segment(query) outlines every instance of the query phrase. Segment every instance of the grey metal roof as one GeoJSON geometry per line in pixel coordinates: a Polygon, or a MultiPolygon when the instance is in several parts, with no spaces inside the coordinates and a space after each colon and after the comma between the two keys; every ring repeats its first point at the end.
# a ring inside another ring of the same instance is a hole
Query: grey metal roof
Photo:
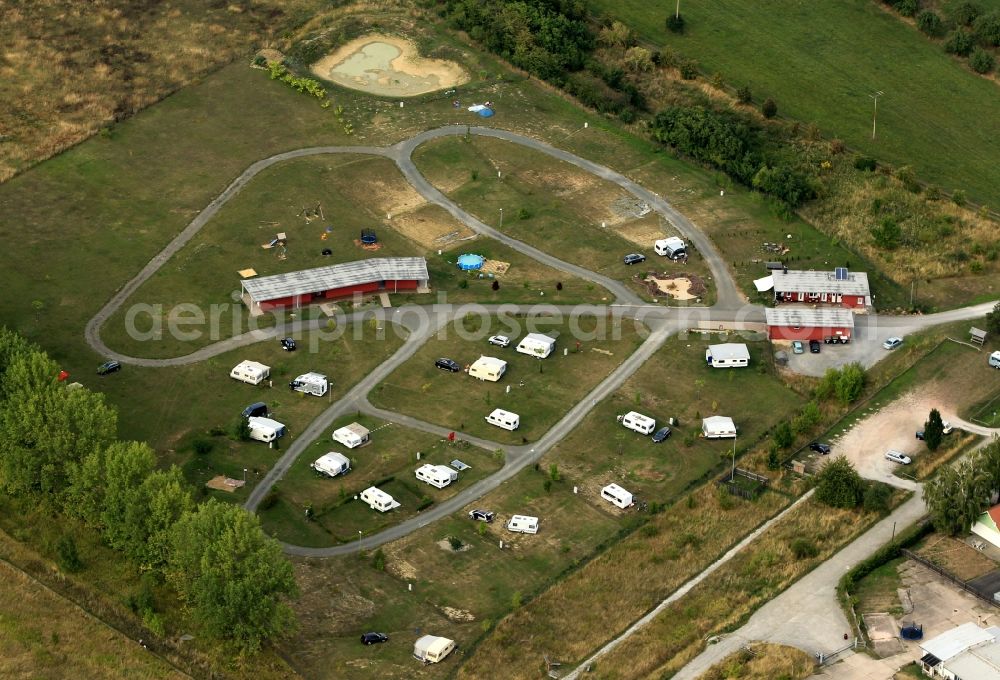
{"type": "Polygon", "coordinates": [[[393,258],[375,258],[257,278],[245,279],[240,283],[253,300],[257,302],[313,293],[339,288],[380,281],[401,280],[429,280],[426,259],[420,257],[397,257],[393,258]]]}
{"type": "Polygon", "coordinates": [[[870,295],[870,291],[867,273],[863,272],[849,272],[846,280],[837,280],[835,272],[831,271],[818,271],[788,270],[784,272],[775,272],[773,276],[775,292],[831,293],[854,295],[870,295]]]}
{"type": "Polygon", "coordinates": [[[783,305],[775,308],[765,308],[766,323],[770,326],[830,327],[854,327],[854,315],[849,309],[830,307],[810,308],[783,305]]]}
{"type": "Polygon", "coordinates": [[[708,349],[713,359],[723,360],[736,359],[744,359],[749,360],[750,356],[747,345],[742,343],[725,343],[709,345],[708,349]]]}
{"type": "Polygon", "coordinates": [[[971,648],[984,643],[996,641],[994,635],[972,622],[967,622],[949,630],[935,637],[920,644],[923,651],[931,654],[945,662],[971,648]]]}

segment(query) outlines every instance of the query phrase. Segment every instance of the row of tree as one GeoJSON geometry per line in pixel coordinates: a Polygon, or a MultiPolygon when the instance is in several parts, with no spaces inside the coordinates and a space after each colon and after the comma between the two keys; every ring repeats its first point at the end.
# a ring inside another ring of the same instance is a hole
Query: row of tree
{"type": "Polygon", "coordinates": [[[286,600],[297,592],[292,570],[278,543],[264,534],[257,518],[238,507],[213,501],[196,505],[179,468],[157,469],[155,453],[145,443],[117,441],[117,414],[101,394],[60,382],[58,365],[43,352],[9,329],[0,328],[0,486],[10,496],[28,499],[78,519],[101,534],[104,541],[142,571],[149,571],[172,586],[205,633],[234,642],[243,651],[253,652],[266,639],[288,630],[294,619],[286,600]]]}
{"type": "Polygon", "coordinates": [[[1000,490],[1000,440],[994,440],[984,448],[970,455],[958,466],[943,466],[934,478],[924,485],[924,498],[937,531],[954,535],[968,531],[980,515],[997,501],[1000,490]]]}
{"type": "Polygon", "coordinates": [[[981,74],[989,73],[995,68],[996,60],[990,50],[1000,46],[1000,10],[987,13],[975,2],[953,2],[946,5],[944,16],[931,8],[923,8],[919,0],[882,0],[903,16],[913,17],[919,30],[931,38],[944,39],[944,49],[949,53],[968,58],[970,68],[981,74]]]}

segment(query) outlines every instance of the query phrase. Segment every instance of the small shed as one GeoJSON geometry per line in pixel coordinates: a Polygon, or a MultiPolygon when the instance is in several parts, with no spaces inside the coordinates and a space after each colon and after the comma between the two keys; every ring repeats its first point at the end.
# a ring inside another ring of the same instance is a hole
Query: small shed
{"type": "Polygon", "coordinates": [[[370,432],[367,428],[355,422],[337,429],[333,432],[332,436],[333,440],[349,448],[355,448],[367,443],[370,439],[370,432]]]}
{"type": "Polygon", "coordinates": [[[469,376],[482,380],[496,382],[505,374],[507,367],[507,362],[498,358],[486,356],[480,356],[469,368],[468,372],[469,376]]]}
{"type": "Polygon", "coordinates": [[[542,334],[534,333],[528,333],[517,345],[516,350],[521,353],[530,355],[542,359],[546,358],[554,351],[556,339],[542,334]]]}
{"type": "Polygon", "coordinates": [[[733,420],[729,417],[719,416],[711,416],[703,419],[702,429],[704,437],[709,439],[724,438],[735,438],[737,435],[737,430],[733,420]]]}
{"type": "Polygon", "coordinates": [[[982,346],[985,342],[987,336],[987,332],[975,327],[971,327],[969,333],[970,331],[970,341],[975,344],[982,346]]]}
{"type": "Polygon", "coordinates": [[[454,650],[455,644],[453,640],[444,637],[431,635],[424,635],[416,641],[414,645],[413,656],[424,663],[438,663],[454,650]]]}
{"type": "Polygon", "coordinates": [[[334,477],[344,473],[350,470],[350,460],[342,454],[337,452],[328,452],[311,464],[312,469],[329,477],[334,477]]]}
{"type": "Polygon", "coordinates": [[[708,365],[714,368],[721,368],[744,367],[748,366],[750,357],[749,351],[746,344],[740,343],[724,343],[720,344],[710,345],[706,351],[706,361],[708,365]]]}

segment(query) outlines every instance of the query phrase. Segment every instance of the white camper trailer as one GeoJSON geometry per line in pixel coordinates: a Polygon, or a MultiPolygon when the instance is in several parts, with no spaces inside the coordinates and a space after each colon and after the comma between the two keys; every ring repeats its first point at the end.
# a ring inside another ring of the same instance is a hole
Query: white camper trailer
{"type": "Polygon", "coordinates": [[[536,333],[529,333],[516,345],[516,350],[521,353],[526,354],[542,359],[547,358],[554,351],[556,339],[552,337],[536,333]]]}
{"type": "Polygon", "coordinates": [[[989,366],[996,368],[1000,368],[1000,351],[995,351],[991,353],[988,359],[989,366]]]}
{"type": "Polygon", "coordinates": [[[619,417],[619,422],[627,428],[644,435],[648,435],[654,431],[656,424],[655,419],[633,411],[631,411],[619,417]]]}
{"type": "Polygon", "coordinates": [[[332,435],[333,440],[351,449],[358,447],[366,443],[370,440],[370,431],[360,424],[355,422],[334,431],[332,435]]]}
{"type": "Polygon", "coordinates": [[[360,498],[374,510],[381,512],[386,512],[399,507],[402,505],[390,495],[374,487],[369,487],[360,494],[360,498]]]}
{"type": "Polygon", "coordinates": [[[268,443],[272,442],[282,437],[286,434],[286,428],[284,424],[266,417],[251,417],[247,419],[250,433],[250,438],[256,440],[268,443]]]}
{"type": "Polygon", "coordinates": [[[519,426],[519,415],[514,413],[497,408],[484,418],[489,423],[510,431],[516,430],[519,426]]]}
{"type": "Polygon", "coordinates": [[[455,644],[453,640],[439,636],[429,635],[424,635],[416,641],[414,645],[413,656],[417,659],[425,663],[438,663],[454,650],[455,644]]]}
{"type": "Polygon", "coordinates": [[[270,367],[255,361],[244,360],[232,369],[230,373],[230,377],[240,381],[254,385],[258,385],[269,377],[270,367]]]}
{"type": "Polygon", "coordinates": [[[350,471],[350,460],[345,456],[337,452],[328,452],[314,462],[311,466],[315,471],[329,477],[335,477],[350,471]]]}
{"type": "Polygon", "coordinates": [[[458,472],[449,467],[442,465],[436,465],[426,464],[415,470],[415,475],[418,480],[425,482],[439,489],[447,486],[458,478],[458,472]]]}
{"type": "Polygon", "coordinates": [[[736,426],[731,418],[720,416],[711,416],[703,419],[703,434],[706,439],[729,438],[735,438],[737,434],[736,426]]]}
{"type": "Polygon", "coordinates": [[[289,383],[289,387],[296,391],[320,397],[326,394],[329,387],[329,383],[326,376],[315,372],[310,372],[299,376],[289,383]]]}
{"type": "Polygon", "coordinates": [[[738,343],[725,343],[721,344],[710,345],[706,351],[706,361],[709,366],[716,368],[747,367],[749,363],[750,355],[746,344],[738,343]]]}
{"type": "Polygon", "coordinates": [[[616,484],[612,483],[602,488],[600,496],[621,509],[629,508],[633,503],[633,496],[632,494],[616,484]]]}
{"type": "Polygon", "coordinates": [[[469,376],[482,380],[486,380],[496,382],[505,374],[507,367],[507,362],[501,359],[487,356],[482,356],[469,367],[468,372],[469,376]]]}
{"type": "Polygon", "coordinates": [[[654,242],[654,251],[659,255],[675,260],[686,257],[686,245],[684,241],[677,237],[669,237],[669,238],[658,240],[654,242]]]}
{"type": "Polygon", "coordinates": [[[521,533],[536,534],[538,530],[538,518],[529,516],[515,515],[508,521],[506,528],[512,532],[521,533]]]}

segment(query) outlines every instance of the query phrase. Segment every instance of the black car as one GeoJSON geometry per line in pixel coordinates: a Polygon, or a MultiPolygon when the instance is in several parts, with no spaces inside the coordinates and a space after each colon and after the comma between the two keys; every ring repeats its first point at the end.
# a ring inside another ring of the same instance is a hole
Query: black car
{"type": "Polygon", "coordinates": [[[655,443],[660,443],[669,438],[672,433],[671,428],[666,426],[661,428],[654,433],[651,440],[655,443]]]}
{"type": "Polygon", "coordinates": [[[97,375],[107,375],[118,371],[122,368],[120,362],[114,360],[110,360],[100,365],[97,370],[97,375]]]}
{"type": "Polygon", "coordinates": [[[459,372],[461,369],[460,365],[456,362],[448,358],[440,358],[435,361],[435,367],[452,372],[459,372]]]}
{"type": "Polygon", "coordinates": [[[623,261],[626,265],[630,265],[644,262],[646,259],[645,255],[634,253],[626,255],[623,259],[623,261]]]}
{"type": "Polygon", "coordinates": [[[258,417],[267,417],[268,413],[267,407],[264,402],[256,402],[247,406],[242,412],[243,418],[258,417]]]}
{"type": "Polygon", "coordinates": [[[926,440],[925,439],[925,434],[924,430],[917,430],[915,434],[916,439],[922,441],[926,440]]]}
{"type": "Polygon", "coordinates": [[[374,644],[387,642],[389,638],[386,634],[375,632],[369,632],[361,635],[361,642],[366,645],[370,645],[374,644]]]}
{"type": "Polygon", "coordinates": [[[818,442],[813,442],[809,445],[809,449],[822,455],[826,455],[830,453],[831,449],[830,445],[818,442]]]}
{"type": "Polygon", "coordinates": [[[476,509],[469,512],[470,519],[489,523],[493,521],[495,517],[495,513],[494,512],[478,509],[476,509]]]}
{"type": "Polygon", "coordinates": [[[821,343],[817,340],[809,340],[809,348],[811,353],[820,353],[821,349],[821,343]]]}
{"type": "Polygon", "coordinates": [[[281,338],[280,342],[282,349],[286,351],[295,351],[297,346],[295,340],[290,337],[286,337],[282,339],[281,338]]]}

